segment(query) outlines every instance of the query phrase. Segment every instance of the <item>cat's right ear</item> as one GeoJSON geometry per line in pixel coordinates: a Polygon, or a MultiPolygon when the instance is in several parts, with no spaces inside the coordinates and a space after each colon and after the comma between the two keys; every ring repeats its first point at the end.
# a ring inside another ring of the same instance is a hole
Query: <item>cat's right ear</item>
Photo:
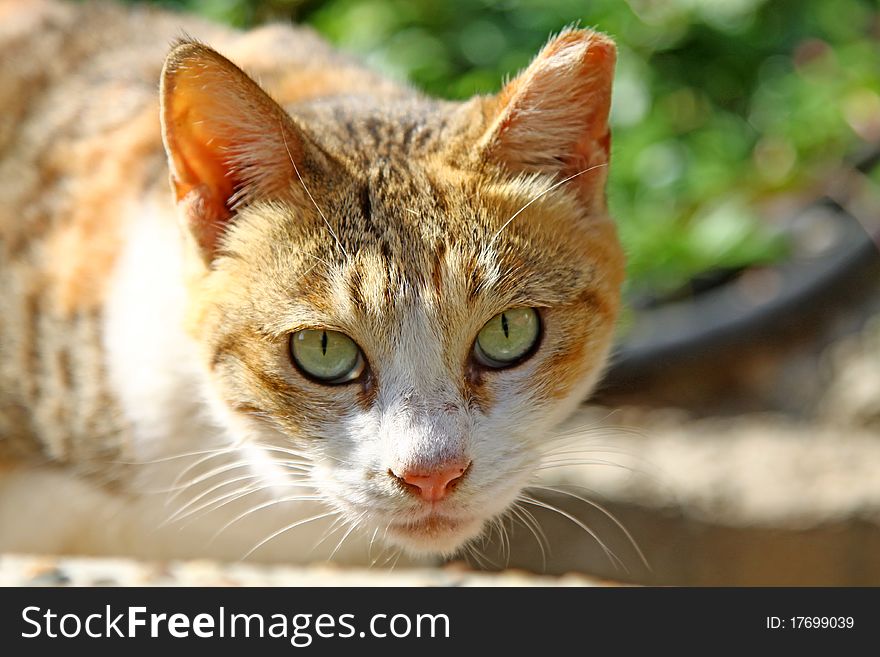
{"type": "Polygon", "coordinates": [[[604,207],[604,187],[610,147],[609,115],[616,50],[614,42],[604,34],[584,29],[566,29],[546,45],[527,68],[512,80],[495,96],[479,99],[466,110],[478,109],[482,116],[474,122],[482,132],[475,139],[475,152],[479,162],[493,162],[514,173],[541,173],[572,181],[570,186],[577,190],[588,207],[599,208],[604,207]]]}
{"type": "Polygon", "coordinates": [[[256,198],[278,197],[295,194],[297,176],[294,161],[300,162],[300,172],[311,165],[305,137],[286,112],[243,71],[213,50],[199,43],[183,42],[176,46],[166,59],[161,78],[161,119],[163,140],[168,158],[172,185],[182,218],[206,262],[210,262],[216,254],[219,241],[239,205],[256,198]]]}

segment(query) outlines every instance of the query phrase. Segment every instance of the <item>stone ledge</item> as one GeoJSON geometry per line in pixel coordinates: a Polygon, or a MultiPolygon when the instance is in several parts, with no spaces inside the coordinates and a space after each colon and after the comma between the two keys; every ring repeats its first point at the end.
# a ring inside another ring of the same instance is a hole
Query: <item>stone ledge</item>
{"type": "Polygon", "coordinates": [[[524,571],[511,570],[500,573],[475,572],[459,566],[435,568],[389,570],[344,568],[325,564],[303,567],[273,566],[236,563],[228,564],[206,561],[189,561],[162,563],[144,562],[126,559],[16,555],[2,555],[0,559],[0,586],[270,586],[293,587],[366,587],[383,586],[406,587],[520,587],[529,586],[554,587],[607,586],[607,582],[577,574],[570,574],[559,577],[533,575],[524,571]]]}

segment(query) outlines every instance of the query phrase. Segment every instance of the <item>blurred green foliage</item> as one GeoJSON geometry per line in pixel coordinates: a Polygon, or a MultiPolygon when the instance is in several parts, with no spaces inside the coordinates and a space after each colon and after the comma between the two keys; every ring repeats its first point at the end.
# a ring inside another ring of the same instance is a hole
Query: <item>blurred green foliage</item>
{"type": "Polygon", "coordinates": [[[880,10],[873,0],[379,0],[155,0],[241,26],[278,18],[308,23],[344,49],[363,55],[366,61],[433,94],[454,99],[497,90],[503,79],[525,66],[550,35],[571,24],[595,27],[615,37],[620,49],[613,108],[614,145],[608,197],[629,256],[631,286],[659,290],[674,288],[699,271],[771,261],[785,254],[785,242],[768,217],[769,198],[797,194],[809,201],[842,160],[867,145],[880,143],[880,10]]]}

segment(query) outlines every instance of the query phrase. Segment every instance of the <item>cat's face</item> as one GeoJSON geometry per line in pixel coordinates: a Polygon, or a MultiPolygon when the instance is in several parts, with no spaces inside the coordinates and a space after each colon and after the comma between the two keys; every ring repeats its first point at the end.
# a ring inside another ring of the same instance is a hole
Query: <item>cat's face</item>
{"type": "MultiPolygon", "coordinates": [[[[338,120],[339,108],[305,107],[289,123],[273,124],[278,111],[260,96],[269,117],[264,142],[238,145],[228,123],[218,127],[226,154],[234,151],[242,159],[216,177],[188,131],[173,119],[187,82],[178,70],[191,71],[194,56],[206,66],[227,66],[200,47],[190,45],[188,67],[166,67],[164,119],[174,181],[198,263],[191,281],[190,332],[203,344],[214,407],[234,440],[266,451],[260,474],[282,491],[289,482],[305,482],[329,506],[362,530],[418,553],[450,553],[478,534],[515,500],[538,466],[549,429],[585,397],[603,367],[617,311],[623,257],[604,209],[603,189],[607,159],[607,92],[593,78],[608,86],[613,49],[608,41],[587,32],[569,32],[548,46],[532,67],[498,97],[461,105],[417,103],[403,109],[349,108],[350,125],[338,120]],[[586,101],[568,88],[551,127],[524,121],[533,90],[552,110],[552,97],[537,85],[550,67],[591,65],[586,101]],[[232,212],[227,200],[237,193],[247,198],[232,212]],[[404,136],[419,131],[425,134],[417,146],[404,136]],[[543,143],[544,152],[534,155],[529,139],[543,143]],[[566,119],[578,125],[567,132],[556,128],[566,119]],[[243,182],[229,182],[233,171],[243,182]]],[[[201,70],[199,90],[214,72],[201,70]]]]}

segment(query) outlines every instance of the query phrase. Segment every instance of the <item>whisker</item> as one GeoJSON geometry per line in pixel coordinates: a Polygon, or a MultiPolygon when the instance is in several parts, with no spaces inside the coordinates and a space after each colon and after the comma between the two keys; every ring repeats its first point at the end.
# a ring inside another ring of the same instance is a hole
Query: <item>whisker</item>
{"type": "MultiPolygon", "coordinates": [[[[292,481],[281,485],[275,484],[253,485],[214,497],[210,500],[200,505],[196,508],[183,513],[184,509],[192,503],[192,501],[180,509],[169,519],[166,522],[180,521],[220,502],[224,502],[223,503],[207,511],[208,513],[216,510],[236,500],[259,491],[264,491],[279,487],[288,488],[302,488],[313,489],[312,484],[292,481]]],[[[252,476],[237,478],[220,485],[219,487],[231,484],[238,480],[258,479],[258,475],[250,475],[252,476]]]]}
{"type": "MultiPolygon", "coordinates": [[[[314,460],[311,455],[304,452],[276,445],[270,445],[262,443],[252,443],[256,446],[269,451],[273,451],[301,457],[306,459],[310,464],[314,465],[314,460]]],[[[323,453],[320,456],[338,462],[344,465],[355,466],[359,464],[323,453]]]]}
{"type": "Polygon", "coordinates": [[[554,435],[548,438],[544,438],[544,442],[557,440],[561,438],[572,437],[591,437],[597,435],[607,435],[611,437],[622,435],[631,437],[644,438],[650,437],[644,430],[637,427],[615,424],[608,424],[607,421],[616,412],[612,410],[601,418],[592,419],[588,422],[568,426],[564,429],[554,432],[554,435]]]}
{"type": "Polygon", "coordinates": [[[229,480],[224,481],[209,488],[193,498],[181,506],[170,516],[163,522],[163,525],[174,521],[178,515],[184,512],[189,508],[200,500],[209,495],[217,490],[238,482],[256,479],[259,475],[252,473],[251,474],[235,477],[229,480]]]}
{"type": "Polygon", "coordinates": [[[313,469],[313,464],[284,459],[273,459],[273,464],[298,473],[310,473],[313,469]]]}
{"type": "MultiPolygon", "coordinates": [[[[631,534],[621,522],[609,511],[601,505],[594,501],[561,488],[552,486],[537,485],[530,487],[566,495],[583,502],[598,510],[616,525],[624,534],[638,555],[643,564],[649,572],[654,572],[639,546],[631,534]]],[[[583,487],[571,485],[574,487],[583,488],[583,487]]]]}
{"type": "Polygon", "coordinates": [[[333,510],[294,522],[278,530],[259,542],[240,558],[242,561],[246,559],[257,550],[265,544],[290,530],[305,524],[331,516],[339,514],[338,511],[333,510]]]}
{"type": "Polygon", "coordinates": [[[313,254],[306,252],[301,252],[302,254],[315,260],[325,265],[329,270],[332,266],[328,261],[313,254]]]}
{"type": "Polygon", "coordinates": [[[246,461],[240,460],[229,464],[215,468],[206,473],[197,476],[189,480],[183,484],[179,484],[179,477],[173,482],[172,487],[166,492],[173,493],[166,499],[166,506],[179,497],[182,492],[194,485],[204,482],[224,473],[253,465],[252,461],[246,461]]]}
{"type": "Polygon", "coordinates": [[[332,560],[335,555],[339,550],[342,546],[345,541],[352,533],[357,528],[360,521],[364,516],[362,513],[358,518],[347,522],[351,525],[334,548],[328,557],[328,561],[332,560]]]}
{"type": "Polygon", "coordinates": [[[606,162],[591,166],[564,179],[555,183],[548,188],[544,190],[529,201],[510,217],[493,236],[489,242],[491,245],[498,236],[514,219],[531,205],[546,194],[554,190],[560,186],[581,175],[590,171],[607,166],[606,162]]]}
{"type": "Polygon", "coordinates": [[[571,514],[550,504],[525,495],[521,494],[519,499],[524,503],[543,508],[557,513],[566,518],[583,530],[594,539],[606,555],[613,566],[621,568],[628,573],[628,569],[621,559],[611,550],[607,546],[589,526],[571,514]]]}
{"type": "Polygon", "coordinates": [[[389,545],[383,548],[382,554],[388,549],[389,554],[383,561],[380,565],[382,567],[386,567],[393,558],[394,562],[389,570],[393,570],[393,568],[397,563],[399,559],[402,552],[402,548],[396,548],[393,546],[389,545]]]}
{"type": "Polygon", "coordinates": [[[188,517],[192,517],[189,523],[182,524],[182,529],[196,520],[222,508],[238,500],[253,494],[267,490],[264,486],[253,485],[216,497],[198,509],[192,510],[176,519],[176,522],[181,522],[188,517]]]}
{"type": "Polygon", "coordinates": [[[593,465],[604,466],[632,471],[632,468],[626,465],[602,459],[565,459],[561,460],[554,460],[542,461],[536,466],[529,465],[511,470],[511,472],[536,472],[544,470],[555,469],[566,466],[587,465],[593,465]]]}
{"type": "Polygon", "coordinates": [[[113,460],[112,463],[119,465],[131,465],[136,466],[153,465],[172,461],[195,456],[201,456],[207,454],[218,455],[234,451],[234,447],[225,446],[220,448],[187,452],[169,456],[148,460],[137,461],[123,460],[113,460]]]}
{"type": "Polygon", "coordinates": [[[267,451],[273,451],[295,456],[302,457],[311,462],[311,456],[303,451],[279,445],[270,444],[259,442],[253,442],[252,445],[267,451]]]}
{"type": "Polygon", "coordinates": [[[591,440],[597,437],[601,437],[616,438],[622,436],[645,439],[651,437],[641,429],[619,425],[600,425],[598,426],[578,426],[567,429],[556,434],[545,440],[545,444],[548,442],[554,442],[559,440],[572,438],[576,439],[587,438],[591,440]]]}
{"type": "Polygon", "coordinates": [[[390,559],[394,557],[393,547],[386,542],[387,534],[391,524],[389,521],[385,526],[381,540],[382,548],[377,556],[370,564],[370,568],[375,567],[379,560],[385,552],[390,550],[391,552],[380,565],[382,566],[387,565],[390,559]]]}
{"type": "Polygon", "coordinates": [[[632,464],[602,459],[588,458],[584,459],[570,458],[555,459],[552,454],[542,458],[539,464],[534,468],[535,472],[557,468],[563,468],[569,466],[594,465],[605,466],[620,470],[625,470],[631,474],[646,478],[658,485],[663,485],[663,479],[659,470],[651,461],[626,452],[620,452],[621,456],[632,464]]]}
{"type": "Polygon", "coordinates": [[[313,552],[332,535],[345,526],[346,522],[344,517],[341,513],[323,533],[319,539],[312,547],[310,551],[313,552]]]}
{"type": "Polygon", "coordinates": [[[568,466],[582,466],[593,465],[609,467],[633,472],[633,469],[629,466],[615,462],[601,459],[566,459],[564,460],[557,460],[543,461],[533,469],[537,471],[562,468],[568,466]]]}
{"type": "Polygon", "coordinates": [[[348,258],[349,254],[347,252],[321,209],[316,202],[304,181],[293,158],[287,142],[285,133],[282,125],[280,125],[282,138],[286,150],[290,161],[293,167],[299,181],[309,198],[321,217],[342,253],[348,258]]]}
{"type": "Polygon", "coordinates": [[[208,540],[210,544],[221,534],[233,525],[252,514],[263,509],[279,504],[291,502],[314,501],[322,501],[324,498],[318,495],[312,496],[299,496],[273,499],[250,508],[241,513],[225,524],[208,540]]]}
{"type": "Polygon", "coordinates": [[[511,555],[511,547],[508,533],[504,523],[506,516],[502,516],[496,520],[499,531],[499,536],[502,552],[502,556],[505,561],[505,567],[509,566],[511,555]]]}
{"type": "MultiPolygon", "coordinates": [[[[375,565],[376,561],[382,552],[379,553],[376,558],[372,558],[372,552],[375,540],[379,530],[379,526],[376,526],[370,540],[368,548],[368,559],[370,559],[370,566],[371,568],[375,565]]],[[[384,545],[383,550],[384,552],[384,545]]]]}
{"type": "Polygon", "coordinates": [[[467,543],[464,547],[468,554],[473,557],[478,566],[482,570],[489,570],[498,569],[498,565],[496,564],[483,553],[479,551],[479,550],[474,543],[467,543]]]}
{"type": "Polygon", "coordinates": [[[529,530],[536,540],[542,557],[542,571],[546,571],[547,559],[547,555],[545,545],[547,538],[540,526],[532,515],[528,510],[521,507],[517,501],[509,509],[512,519],[518,520],[525,528],[529,530]],[[530,522],[526,516],[531,519],[530,522]]]}
{"type": "Polygon", "coordinates": [[[625,443],[621,444],[622,433],[618,432],[607,436],[598,432],[592,432],[588,434],[581,432],[565,436],[561,436],[542,442],[541,451],[548,454],[553,453],[563,453],[567,450],[576,450],[584,452],[616,454],[630,454],[631,446],[625,443]],[[596,437],[609,438],[615,442],[609,443],[601,443],[596,441],[596,437]]]}
{"type": "Polygon", "coordinates": [[[618,446],[612,446],[588,444],[583,444],[577,447],[574,440],[567,443],[543,451],[548,456],[562,456],[572,454],[602,454],[629,455],[629,451],[618,446]]]}
{"type": "Polygon", "coordinates": [[[393,562],[389,567],[389,571],[393,571],[397,565],[401,557],[403,552],[403,548],[398,548],[397,551],[396,555],[393,562]]]}
{"type": "Polygon", "coordinates": [[[235,450],[231,449],[214,452],[200,458],[186,467],[178,473],[168,488],[149,491],[148,494],[166,494],[185,489],[188,485],[179,486],[180,481],[190,472],[199,466],[219,456],[234,452],[235,450]]]}

